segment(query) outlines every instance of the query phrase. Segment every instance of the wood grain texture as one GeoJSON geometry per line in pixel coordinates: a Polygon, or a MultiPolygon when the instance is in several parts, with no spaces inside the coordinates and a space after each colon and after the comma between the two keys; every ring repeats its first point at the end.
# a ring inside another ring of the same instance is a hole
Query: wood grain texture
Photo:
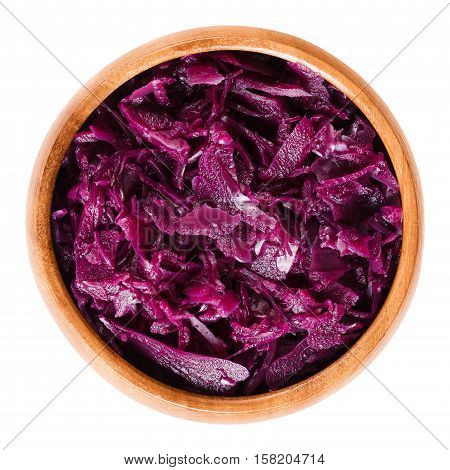
{"type": "Polygon", "coordinates": [[[395,329],[403,315],[411,297],[417,279],[421,255],[423,226],[421,190],[416,168],[409,146],[399,126],[387,107],[371,88],[353,71],[328,53],[309,43],[289,35],[262,29],[243,27],[210,27],[181,32],[152,41],[126,54],[107,67],[85,85],[65,107],[50,130],[40,150],[30,183],[27,212],[27,234],[30,259],[37,283],[48,306],[60,328],[78,352],[104,377],[120,390],[144,404],[173,415],[205,421],[232,423],[265,419],[289,413],[311,404],[340,387],[366,365],[376,355],[395,329]],[[300,61],[317,72],[353,100],[370,121],[380,136],[392,161],[400,186],[404,215],[402,251],[399,266],[390,292],[381,310],[369,328],[351,349],[321,372],[299,383],[280,390],[256,396],[231,398],[212,397],[186,392],[163,384],[149,377],[132,366],[108,347],[83,318],[68,292],[60,275],[52,245],[50,221],[51,199],[57,173],[64,155],[75,133],[95,108],[117,87],[141,72],[162,62],[193,53],[219,50],[243,50],[263,53],[294,61],[300,61]]]}

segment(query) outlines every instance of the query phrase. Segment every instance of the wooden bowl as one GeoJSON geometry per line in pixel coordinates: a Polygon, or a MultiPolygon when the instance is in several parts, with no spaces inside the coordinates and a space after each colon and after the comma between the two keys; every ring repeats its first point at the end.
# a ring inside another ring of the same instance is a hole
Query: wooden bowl
{"type": "Polygon", "coordinates": [[[36,280],[46,302],[60,328],[75,348],[104,377],[120,390],[142,403],[170,414],[192,419],[217,422],[240,422],[264,419],[289,413],[309,405],[335,390],[362,369],[379,351],[398,324],[406,308],[414,288],[419,268],[422,239],[422,206],[419,180],[410,149],[402,132],[388,108],[370,87],[352,70],[332,56],[314,45],[292,36],[268,30],[244,27],[209,27],[180,32],[150,42],[126,54],[108,66],[79,91],[63,110],[50,130],[39,152],[30,184],[27,214],[27,229],[29,253],[36,280]],[[300,61],[318,73],[352,99],[370,121],[380,136],[392,161],[399,182],[404,214],[402,251],[398,269],[388,297],[372,324],[352,348],[324,370],[301,382],[283,389],[255,396],[231,398],[208,396],[186,392],[156,381],[131,365],[112,350],[91,328],[82,316],[66,288],[59,271],[52,243],[50,220],[52,193],[60,164],[74,135],[94,109],[114,90],[132,77],[160,63],[189,54],[219,50],[241,50],[259,52],[292,61],[300,61]]]}

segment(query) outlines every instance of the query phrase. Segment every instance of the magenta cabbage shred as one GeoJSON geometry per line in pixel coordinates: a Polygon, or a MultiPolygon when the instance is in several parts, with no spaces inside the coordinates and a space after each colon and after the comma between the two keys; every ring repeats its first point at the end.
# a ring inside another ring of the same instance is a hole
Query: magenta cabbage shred
{"type": "Polygon", "coordinates": [[[156,66],[127,81],[100,104],[78,131],[65,156],[55,186],[51,218],[54,245],[61,273],[79,309],[97,333],[119,354],[136,367],[164,383],[193,392],[230,396],[257,394],[293,384],[321,371],[353,345],[374,319],[385,299],[398,265],[402,238],[402,211],[398,183],[380,137],[358,108],[340,91],[304,65],[254,53],[220,51],[187,56],[156,66]]]}

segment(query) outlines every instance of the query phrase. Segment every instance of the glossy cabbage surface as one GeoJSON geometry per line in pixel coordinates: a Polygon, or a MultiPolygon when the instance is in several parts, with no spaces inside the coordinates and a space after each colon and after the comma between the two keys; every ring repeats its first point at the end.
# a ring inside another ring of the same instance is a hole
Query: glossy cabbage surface
{"type": "Polygon", "coordinates": [[[76,135],[64,159],[54,191],[52,225],[54,244],[62,275],[83,315],[112,348],[141,370],[166,383],[194,392],[224,395],[247,395],[277,389],[305,378],[323,369],[355,342],[375,317],[387,294],[399,261],[402,233],[402,212],[398,184],[379,136],[358,109],[341,92],[305,66],[264,55],[226,51],[194,55],[164,63],[129,80],[98,106],[76,135]]]}

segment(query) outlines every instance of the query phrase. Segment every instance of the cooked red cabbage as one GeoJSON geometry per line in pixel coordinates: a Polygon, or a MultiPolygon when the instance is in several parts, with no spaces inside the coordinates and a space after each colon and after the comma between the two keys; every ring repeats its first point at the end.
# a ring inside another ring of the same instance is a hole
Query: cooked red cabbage
{"type": "Polygon", "coordinates": [[[304,65],[254,53],[222,51],[192,55],[161,64],[127,81],[95,110],[76,135],[62,163],[53,197],[52,234],[60,269],[78,307],[95,330],[130,363],[163,382],[195,392],[225,395],[247,395],[277,389],[315,374],[338,357],[360,337],[380,309],[396,271],[402,240],[402,211],[398,184],[382,143],[370,123],[347,97],[304,65]]]}

